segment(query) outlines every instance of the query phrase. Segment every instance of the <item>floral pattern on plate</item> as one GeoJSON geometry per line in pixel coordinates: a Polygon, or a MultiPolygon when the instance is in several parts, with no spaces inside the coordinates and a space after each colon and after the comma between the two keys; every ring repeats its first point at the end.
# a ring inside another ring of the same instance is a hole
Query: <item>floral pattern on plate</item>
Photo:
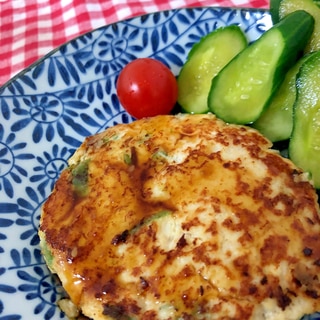
{"type": "MultiPolygon", "coordinates": [[[[50,193],[59,174],[67,165],[67,161],[86,136],[99,132],[118,123],[127,123],[135,120],[124,111],[117,98],[115,86],[119,71],[130,61],[139,57],[152,57],[164,62],[177,75],[192,45],[207,33],[221,26],[233,24],[240,25],[250,41],[254,41],[271,26],[271,19],[268,11],[252,9],[211,8],[180,9],[155,13],[108,25],[83,35],[58,48],[4,85],[0,90],[0,271],[0,320],[33,319],[66,319],[56,304],[58,300],[65,296],[57,278],[48,271],[40,252],[37,232],[42,204],[50,193]]],[[[318,319],[315,314],[311,319],[318,319]]]]}

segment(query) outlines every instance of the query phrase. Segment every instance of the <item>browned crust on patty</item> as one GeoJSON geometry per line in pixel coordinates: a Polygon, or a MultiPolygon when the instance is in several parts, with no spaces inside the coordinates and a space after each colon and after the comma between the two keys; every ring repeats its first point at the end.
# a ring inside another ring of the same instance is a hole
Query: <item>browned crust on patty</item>
{"type": "Polygon", "coordinates": [[[53,192],[44,205],[40,229],[42,241],[54,257],[50,266],[60,277],[72,300],[89,316],[95,319],[119,318],[129,316],[144,319],[195,319],[268,319],[266,309],[277,313],[271,319],[297,319],[304,314],[320,310],[320,289],[318,277],[320,266],[320,235],[319,212],[316,193],[304,174],[289,161],[270,149],[270,142],[254,130],[241,126],[228,125],[210,115],[178,115],[143,119],[127,125],[118,125],[92,137],[88,137],[70,161],[70,167],[63,172],[53,192]],[[72,168],[84,159],[88,161],[88,193],[85,197],[76,193],[73,184],[72,168]]]}

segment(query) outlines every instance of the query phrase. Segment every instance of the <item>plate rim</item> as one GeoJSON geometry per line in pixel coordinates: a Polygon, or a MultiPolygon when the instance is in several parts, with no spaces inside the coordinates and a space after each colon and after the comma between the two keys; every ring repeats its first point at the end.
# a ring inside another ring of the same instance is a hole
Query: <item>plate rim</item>
{"type": "MultiPolygon", "coordinates": [[[[2,94],[5,90],[7,88],[17,80],[18,80],[37,66],[52,56],[64,46],[68,46],[72,42],[77,40],[80,38],[97,31],[105,29],[112,25],[117,25],[126,22],[134,20],[138,20],[145,16],[150,16],[154,15],[158,13],[169,12],[176,12],[190,10],[199,10],[203,11],[208,10],[224,10],[240,12],[243,11],[249,12],[250,14],[259,13],[263,14],[266,13],[270,14],[268,9],[238,7],[202,6],[196,6],[194,7],[188,7],[173,9],[164,10],[152,12],[124,19],[92,29],[69,40],[55,48],[51,50],[46,54],[42,57],[38,59],[27,67],[22,70],[0,87],[0,99],[2,94]]],[[[0,318],[2,317],[1,308],[0,304],[0,318]]],[[[15,196],[14,201],[16,202],[17,198],[15,196]]],[[[30,248],[30,244],[25,245],[30,248]]],[[[25,292],[22,297],[25,298],[25,292]]],[[[0,190],[0,194],[4,191],[0,190]]],[[[9,251],[12,248],[13,247],[9,247],[9,251]]],[[[10,256],[8,251],[7,256],[10,256]]],[[[22,292],[17,292],[20,294],[22,292]]],[[[10,119],[8,122],[10,123],[10,119]]],[[[17,214],[14,215],[17,216],[17,214]]],[[[34,247],[31,248],[34,249],[34,247]]],[[[1,276],[1,270],[0,271],[1,276]]],[[[1,293],[1,287],[0,290],[1,293]]],[[[1,269],[1,264],[0,268],[1,269]]]]}

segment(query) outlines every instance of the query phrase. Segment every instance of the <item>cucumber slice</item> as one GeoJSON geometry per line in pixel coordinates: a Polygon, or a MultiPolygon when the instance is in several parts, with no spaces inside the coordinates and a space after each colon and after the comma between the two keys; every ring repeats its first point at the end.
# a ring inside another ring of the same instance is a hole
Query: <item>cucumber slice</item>
{"type": "Polygon", "coordinates": [[[233,57],[246,47],[248,43],[245,35],[239,27],[235,25],[225,27],[221,27],[210,33],[193,46],[189,53],[187,60],[180,72],[177,80],[178,84],[178,102],[184,111],[190,113],[204,113],[208,112],[207,98],[210,88],[211,80],[233,57]]]}
{"type": "Polygon", "coordinates": [[[320,189],[320,115],[320,51],[310,54],[310,56],[303,64],[300,69],[297,79],[297,97],[294,105],[293,120],[293,129],[292,136],[289,143],[289,156],[294,163],[305,171],[311,174],[314,184],[317,189],[320,189]]]}
{"type": "Polygon", "coordinates": [[[277,24],[267,31],[256,41],[241,52],[224,67],[212,81],[211,88],[208,99],[209,109],[220,118],[227,122],[239,124],[248,124],[257,120],[282,82],[286,73],[297,60],[303,50],[309,39],[313,30],[314,20],[312,16],[305,11],[299,10],[288,15],[277,24]]]}
{"type": "Polygon", "coordinates": [[[293,124],[293,107],[296,97],[296,78],[300,68],[303,63],[309,56],[305,56],[299,60],[287,73],[284,80],[272,99],[269,105],[259,118],[251,125],[259,131],[271,141],[276,142],[289,139],[291,135],[293,124]]]}
{"type": "MultiPolygon", "coordinates": [[[[279,10],[280,8],[280,4],[282,0],[270,0],[270,4],[269,8],[272,22],[274,23],[272,24],[276,24],[280,21],[279,10]]],[[[297,0],[300,1],[302,0],[297,0]]]]}
{"type": "Polygon", "coordinates": [[[288,14],[297,10],[304,10],[309,13],[313,16],[315,21],[314,30],[309,42],[306,46],[305,53],[308,53],[320,50],[320,14],[319,1],[309,0],[270,0],[270,11],[273,23],[277,23],[288,14]]]}

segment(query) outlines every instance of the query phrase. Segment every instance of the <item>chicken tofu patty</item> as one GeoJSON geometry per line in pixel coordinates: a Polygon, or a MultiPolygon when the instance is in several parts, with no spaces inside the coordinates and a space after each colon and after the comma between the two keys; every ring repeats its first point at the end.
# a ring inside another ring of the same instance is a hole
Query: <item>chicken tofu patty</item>
{"type": "Polygon", "coordinates": [[[72,157],[43,207],[39,232],[42,250],[49,268],[58,275],[71,300],[83,314],[94,320],[121,319],[295,319],[320,310],[320,232],[319,209],[316,193],[306,174],[271,148],[271,143],[255,130],[244,126],[226,124],[211,114],[195,115],[158,116],[112,127],[101,133],[88,137],[72,157]]]}

